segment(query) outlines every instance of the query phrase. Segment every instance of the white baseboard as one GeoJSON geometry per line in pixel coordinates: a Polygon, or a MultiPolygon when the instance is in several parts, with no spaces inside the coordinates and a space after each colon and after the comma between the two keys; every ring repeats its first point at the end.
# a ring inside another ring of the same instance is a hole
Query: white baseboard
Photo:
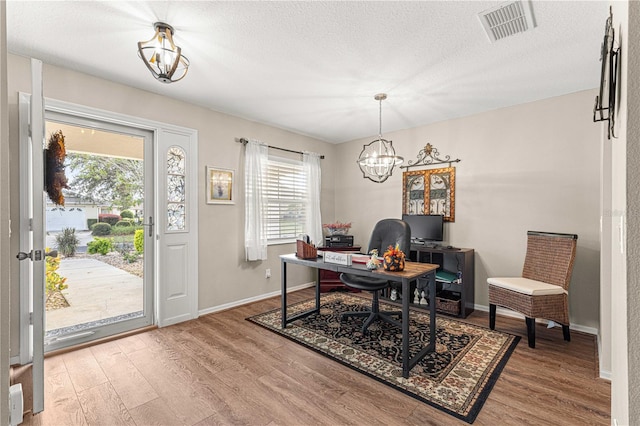
{"type": "Polygon", "coordinates": [[[20,355],[19,357],[19,355],[15,355],[17,356],[10,357],[10,365],[21,365],[20,355]]]}
{"type": "MultiPolygon", "coordinates": [[[[505,308],[497,307],[496,314],[503,316],[522,319],[524,320],[525,316],[519,313],[505,308]]],[[[596,328],[585,326],[578,324],[570,324],[570,329],[588,334],[598,335],[598,331],[596,328]]],[[[474,307],[475,309],[480,311],[489,312],[489,307],[485,305],[479,305],[475,304],[474,307]]],[[[536,319],[536,322],[544,324],[548,324],[548,321],[543,319],[536,319]]]]}
{"type": "Polygon", "coordinates": [[[599,378],[610,381],[612,376],[610,371],[599,370],[599,378]]]}
{"type": "MultiPolygon", "coordinates": [[[[281,290],[280,290],[260,295],[245,299],[240,300],[217,306],[204,309],[199,311],[200,316],[225,310],[262,300],[281,295],[281,290]]],[[[287,288],[287,293],[315,286],[317,284],[314,282],[311,282],[292,287],[287,288]]]]}
{"type": "Polygon", "coordinates": [[[600,355],[602,352],[602,346],[601,337],[599,334],[597,337],[597,349],[599,356],[599,366],[598,364],[599,372],[599,377],[606,380],[611,381],[612,377],[612,372],[603,368],[602,365],[602,356],[600,355]]]}

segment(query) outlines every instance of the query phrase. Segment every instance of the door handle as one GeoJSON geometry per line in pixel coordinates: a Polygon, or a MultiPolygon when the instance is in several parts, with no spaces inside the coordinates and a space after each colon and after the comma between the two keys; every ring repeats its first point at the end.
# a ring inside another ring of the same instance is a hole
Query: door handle
{"type": "Polygon", "coordinates": [[[151,237],[153,236],[153,225],[154,225],[152,216],[149,216],[149,223],[142,223],[142,225],[148,227],[149,231],[149,232],[148,236],[151,237]]]}
{"type": "Polygon", "coordinates": [[[19,261],[29,259],[33,261],[38,261],[42,260],[42,251],[40,250],[33,250],[28,253],[24,252],[19,252],[16,257],[19,261]]]}
{"type": "Polygon", "coordinates": [[[17,257],[17,259],[21,261],[27,259],[32,259],[32,252],[27,253],[23,252],[19,252],[16,257],[17,257]]]}

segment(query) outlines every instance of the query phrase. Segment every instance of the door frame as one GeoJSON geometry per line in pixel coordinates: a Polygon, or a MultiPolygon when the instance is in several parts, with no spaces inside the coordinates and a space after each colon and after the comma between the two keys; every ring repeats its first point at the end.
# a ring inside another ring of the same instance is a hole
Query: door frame
{"type": "MultiPolygon", "coordinates": [[[[153,276],[154,286],[153,321],[160,327],[198,317],[198,187],[197,153],[198,135],[197,130],[76,104],[45,97],[44,107],[45,111],[77,116],[85,119],[111,123],[151,131],[153,135],[153,183],[155,204],[151,210],[157,224],[153,231],[154,249],[153,276]],[[189,255],[183,260],[187,263],[183,266],[188,273],[184,285],[186,302],[182,307],[184,311],[179,315],[175,316],[175,307],[171,318],[163,318],[167,311],[163,308],[171,303],[171,294],[163,290],[173,286],[165,277],[159,275],[158,259],[163,255],[163,241],[166,233],[158,225],[165,223],[166,208],[163,212],[159,205],[164,198],[158,194],[159,187],[158,183],[161,179],[166,180],[161,163],[165,158],[159,148],[171,143],[170,135],[180,135],[185,142],[189,159],[186,174],[186,202],[189,207],[187,213],[188,230],[184,243],[188,248],[189,255]]],[[[30,315],[31,294],[27,291],[28,285],[24,285],[24,275],[21,270],[20,301],[20,343],[19,360],[22,365],[30,362],[30,337],[31,332],[30,315]]],[[[28,137],[28,106],[26,111],[20,110],[19,119],[21,148],[23,145],[23,137],[28,137]]],[[[20,100],[30,99],[30,94],[19,93],[20,100]]],[[[20,177],[31,178],[22,173],[20,177]]],[[[24,230],[21,226],[21,239],[24,230]]],[[[28,219],[25,226],[28,231],[28,219]]]]}
{"type": "MultiPolygon", "coordinates": [[[[1,2],[0,7],[0,45],[2,47],[0,54],[0,184],[0,254],[2,258],[0,273],[0,347],[5,348],[10,346],[11,321],[10,310],[15,308],[11,306],[10,295],[10,285],[11,279],[9,258],[11,254],[10,240],[11,236],[10,205],[9,201],[10,197],[9,166],[10,162],[9,141],[9,130],[7,68],[8,56],[6,48],[6,2],[1,2]]],[[[9,422],[9,390],[10,382],[9,373],[11,361],[10,351],[3,349],[0,358],[0,424],[5,424],[9,422]]]]}

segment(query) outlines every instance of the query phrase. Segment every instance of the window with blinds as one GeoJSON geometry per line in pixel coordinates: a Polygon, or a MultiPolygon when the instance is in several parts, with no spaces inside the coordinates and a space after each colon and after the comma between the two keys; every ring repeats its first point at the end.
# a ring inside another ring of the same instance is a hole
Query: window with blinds
{"type": "Polygon", "coordinates": [[[267,223],[266,228],[268,243],[276,243],[294,240],[300,234],[304,233],[306,214],[306,177],[303,170],[303,162],[275,157],[269,157],[267,169],[267,180],[264,188],[267,207],[267,223]]]}

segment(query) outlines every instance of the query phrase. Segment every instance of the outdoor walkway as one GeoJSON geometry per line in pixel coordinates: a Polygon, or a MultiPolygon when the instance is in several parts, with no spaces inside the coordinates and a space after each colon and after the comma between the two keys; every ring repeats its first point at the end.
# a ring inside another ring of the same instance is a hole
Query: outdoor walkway
{"type": "Polygon", "coordinates": [[[81,259],[65,258],[60,262],[60,266],[57,272],[62,276],[67,278],[68,288],[62,292],[71,306],[46,312],[46,331],[102,320],[143,310],[143,280],[139,277],[107,264],[94,259],[81,259]]]}

